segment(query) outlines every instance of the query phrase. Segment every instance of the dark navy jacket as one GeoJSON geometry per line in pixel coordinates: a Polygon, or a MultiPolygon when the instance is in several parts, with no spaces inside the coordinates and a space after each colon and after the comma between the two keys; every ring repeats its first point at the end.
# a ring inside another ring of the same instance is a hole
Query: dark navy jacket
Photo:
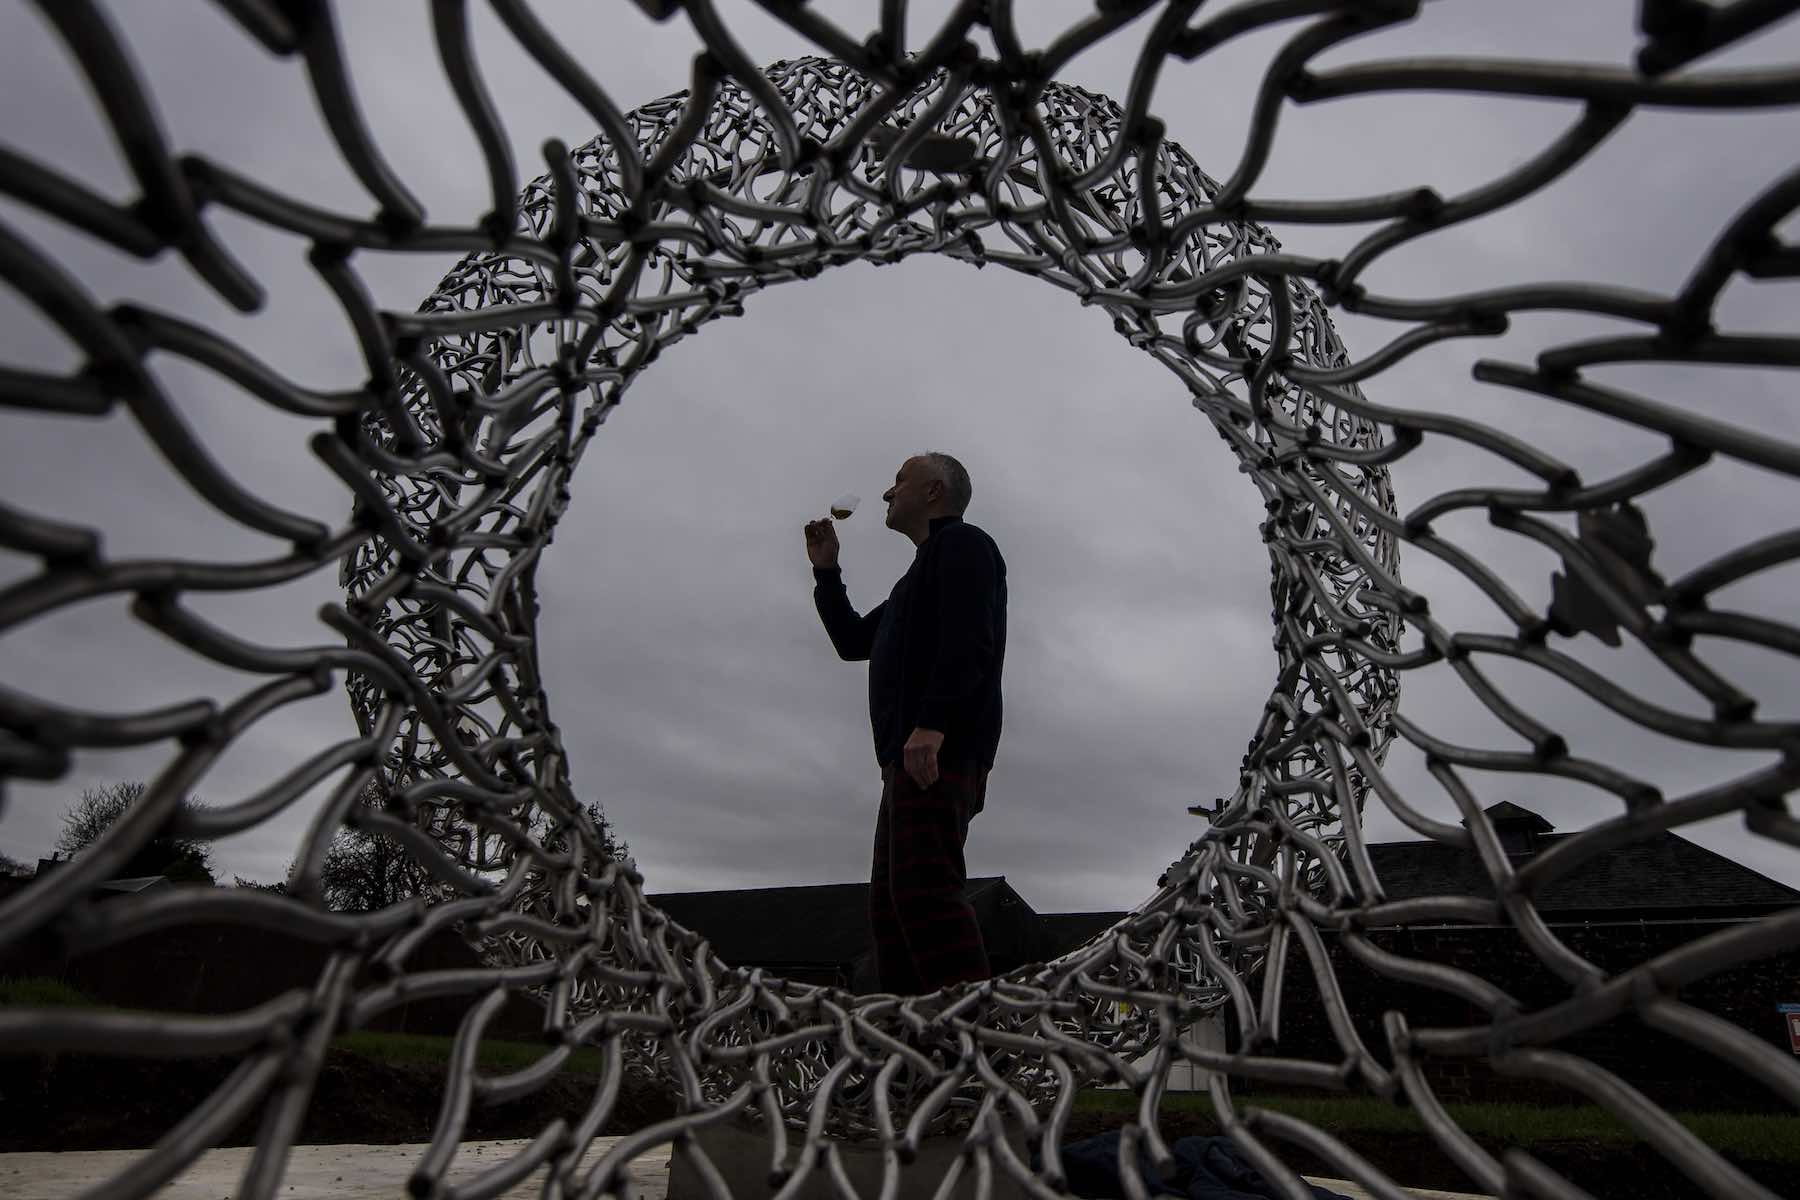
{"type": "Polygon", "coordinates": [[[847,661],[869,660],[870,712],[878,765],[885,767],[900,762],[902,747],[914,728],[923,727],[946,735],[938,756],[943,764],[992,767],[1002,725],[1001,679],[1006,637],[1006,566],[993,539],[978,527],[952,516],[933,519],[911,565],[887,599],[866,615],[857,614],[850,603],[839,568],[815,568],[814,603],[840,657],[847,661]]]}

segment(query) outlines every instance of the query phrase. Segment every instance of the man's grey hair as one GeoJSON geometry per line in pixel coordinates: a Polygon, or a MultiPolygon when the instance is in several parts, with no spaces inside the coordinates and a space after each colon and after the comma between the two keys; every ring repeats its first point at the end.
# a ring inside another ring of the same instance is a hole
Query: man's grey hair
{"type": "Polygon", "coordinates": [[[946,453],[933,451],[919,456],[926,461],[945,485],[947,501],[951,510],[959,517],[965,512],[972,498],[972,484],[967,470],[957,459],[946,453]]]}

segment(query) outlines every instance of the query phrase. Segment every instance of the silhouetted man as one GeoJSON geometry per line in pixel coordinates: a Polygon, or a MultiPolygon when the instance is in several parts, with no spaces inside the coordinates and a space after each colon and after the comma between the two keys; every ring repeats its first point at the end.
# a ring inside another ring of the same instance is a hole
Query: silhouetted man
{"type": "Polygon", "coordinates": [[[1006,628],[1005,564],[991,536],[961,519],[973,493],[967,471],[949,454],[931,453],[907,459],[886,494],[886,525],[917,545],[914,561],[884,602],[864,616],[854,612],[843,583],[835,528],[829,520],[810,521],[805,530],[808,556],[814,568],[816,608],[841,659],[869,661],[870,716],[883,784],[871,868],[870,917],[881,990],[906,996],[991,975],[979,926],[964,893],[967,880],[963,852],[969,822],[981,809],[1001,730],[1001,680],[1006,628]]]}

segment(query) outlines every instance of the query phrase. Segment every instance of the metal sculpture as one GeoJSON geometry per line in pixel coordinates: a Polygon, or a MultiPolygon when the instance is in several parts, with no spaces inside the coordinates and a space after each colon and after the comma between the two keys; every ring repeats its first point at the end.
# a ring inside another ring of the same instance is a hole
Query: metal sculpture
{"type": "Polygon", "coordinates": [[[1379,1190],[1390,1183],[1323,1130],[1234,1103],[1225,1074],[1405,1098],[1476,1186],[1563,1197],[1579,1191],[1525,1154],[1497,1161],[1456,1128],[1430,1090],[1428,1060],[1467,1057],[1564,1083],[1616,1111],[1701,1187],[1720,1197],[1767,1193],[1613,1075],[1549,1046],[1628,1007],[1800,1104],[1800,1068],[1672,995],[1685,981],[1800,944],[1800,912],[1762,920],[1612,976],[1579,957],[1535,916],[1532,892],[1607,847],[1728,811],[1764,837],[1800,843],[1783,797],[1800,782],[1800,725],[1757,719],[1755,700],[1697,654],[1701,638],[1800,654],[1800,628],[1706,603],[1724,585],[1800,557],[1793,531],[1728,550],[1670,583],[1656,577],[1634,498],[1721,458],[1800,476],[1800,446],[1581,378],[1583,366],[1618,361],[1800,364],[1800,336],[1717,333],[1712,306],[1731,277],[1791,277],[1800,261],[1775,228],[1800,202],[1800,173],[1790,166],[1721,233],[1681,293],[1664,298],[1598,284],[1541,284],[1431,300],[1374,296],[1357,280],[1384,251],[1526,197],[1573,168],[1639,105],[1754,107],[1800,103],[1800,70],[1682,71],[1681,66],[1774,20],[1776,6],[1647,5],[1637,70],[1472,60],[1386,63],[1316,72],[1309,60],[1346,38],[1410,18],[1415,5],[1263,1],[1205,16],[1194,3],[1108,5],[1039,52],[1019,43],[1008,3],[965,4],[914,54],[901,47],[905,4],[884,5],[881,29],[860,41],[802,5],[771,10],[826,54],[755,69],[705,0],[647,5],[659,17],[685,9],[703,43],[689,91],[624,113],[519,0],[492,0],[507,30],[603,131],[575,152],[547,144],[548,174],[520,189],[457,0],[433,4],[438,55],[484,152],[494,210],[474,228],[434,227],[363,130],[328,9],[237,0],[224,8],[273,54],[304,61],[339,150],[380,209],[374,219],[315,208],[166,142],[126,52],[97,8],[74,1],[42,6],[94,86],[144,195],[125,207],[22,155],[0,160],[0,190],[109,245],[143,256],[174,249],[222,299],[250,311],[262,292],[206,228],[215,208],[312,241],[311,263],[359,332],[370,384],[356,393],[311,393],[174,313],[96,305],[56,261],[0,227],[0,273],[86,355],[70,376],[0,368],[0,401],[77,418],[128,406],[172,466],[221,514],[293,545],[269,563],[109,560],[94,531],[18,506],[0,510],[0,546],[38,560],[37,572],[0,591],[0,635],[28,637],[33,619],[101,594],[133,594],[133,616],[197,654],[268,679],[242,698],[119,715],[59,709],[13,683],[0,690],[0,777],[59,779],[88,747],[167,743],[171,757],[135,809],[85,856],[0,906],[0,947],[49,927],[82,950],[197,918],[285,929],[337,948],[317,988],[234,1018],[16,1010],[0,1013],[0,1047],[243,1054],[241,1069],[102,1196],[146,1196],[258,1105],[267,1116],[243,1195],[273,1195],[327,1038],[421,992],[470,997],[435,1134],[413,1180],[416,1195],[439,1190],[471,1105],[540,1088],[577,1045],[600,1046],[608,1066],[593,1106],[456,1195],[492,1196],[543,1163],[560,1193],[617,1194],[630,1156],[724,1120],[766,1129],[778,1177],[829,1172],[843,1140],[878,1141],[898,1173],[928,1136],[966,1137],[970,1151],[947,1169],[1064,1188],[1057,1145],[1081,1083],[1122,1078],[1142,1099],[1120,1154],[1170,1160],[1154,1120],[1172,1062],[1204,1067],[1220,1119],[1267,1175],[1293,1185],[1279,1145],[1304,1146],[1379,1190]],[[730,967],[644,901],[639,875],[607,857],[570,774],[535,659],[533,578],[584,449],[632,381],[670,343],[771,285],[926,251],[1033,274],[1106,311],[1126,341],[1171,368],[1265,498],[1278,672],[1237,779],[1202,834],[1122,923],[1058,960],[929,997],[854,996],[730,967]],[[1570,130],[1534,159],[1460,198],[1422,190],[1305,204],[1253,197],[1281,105],[1404,87],[1537,95],[1580,105],[1570,130]],[[1567,344],[1528,366],[1478,362],[1477,380],[1606,414],[1668,438],[1666,454],[1592,483],[1550,453],[1477,423],[1367,400],[1357,384],[1432,341],[1497,334],[1516,311],[1605,313],[1646,332],[1567,344]],[[1367,959],[1381,975],[1465,997],[1489,1018],[1466,1029],[1413,1029],[1394,1011],[1375,1047],[1349,1021],[1320,932],[1461,919],[1511,924],[1569,989],[1563,1002],[1535,1012],[1470,972],[1381,952],[1367,959]],[[200,452],[144,359],[153,351],[185,358],[278,408],[321,422],[311,446],[357,497],[351,521],[332,530],[259,499],[200,452]],[[1666,739],[1777,754],[1778,759],[1689,797],[1580,756],[1482,673],[1486,655],[1530,663],[1666,739]],[[302,844],[288,895],[187,891],[90,904],[88,890],[152,835],[222,836],[258,826],[334,771],[342,778],[302,844]],[[1312,17],[1269,68],[1249,146],[1224,184],[1202,173],[1151,113],[1158,70],[1225,52],[1243,32],[1312,17]],[[362,733],[229,806],[189,813],[176,805],[243,731],[342,675],[362,733]],[[1470,767],[1576,778],[1618,796],[1622,810],[1522,870],[1508,863],[1464,773],[1470,767]],[[348,598],[325,614],[344,646],[276,651],[231,637],[182,603],[188,591],[255,591],[338,561],[348,598]],[[1425,837],[1479,851],[1500,897],[1387,901],[1360,836],[1364,802],[1380,803],[1425,837]],[[439,881],[430,895],[369,915],[326,912],[317,900],[319,866],[333,832],[346,822],[399,840],[439,881]],[[1432,522],[1468,507],[1558,553],[1567,569],[1549,611],[1537,611],[1432,522]],[[1448,662],[1526,750],[1443,742],[1398,709],[1404,672],[1448,662]],[[1449,439],[1479,448],[1537,477],[1541,487],[1449,491],[1400,514],[1386,466],[1449,439]],[[1633,695],[1557,649],[1554,638],[1624,630],[1712,707],[1700,720],[1633,695]],[[1401,541],[1462,573],[1514,623],[1507,635],[1449,630],[1397,575],[1401,541]],[[468,252],[416,314],[378,311],[360,283],[353,255],[428,248],[468,252]],[[502,1077],[478,1075],[471,1050],[511,989],[543,998],[549,1047],[539,1065],[502,1077]],[[1125,104],[1051,81],[1068,58],[1154,7],[1125,104]],[[574,1167],[608,1118],[622,1071],[666,1082],[684,1115],[625,1141],[585,1176],[574,1167]],[[1314,974],[1342,1055],[1315,1062],[1280,1053],[1284,977],[1314,974]],[[1424,750],[1464,824],[1430,819],[1382,771],[1396,734],[1424,750]],[[1338,261],[1283,252],[1257,220],[1328,223],[1388,221],[1338,261]],[[409,954],[446,926],[484,945],[490,968],[451,977],[408,973],[409,954]],[[1411,322],[1408,332],[1360,363],[1349,360],[1326,318],[1330,305],[1411,322]],[[1228,1009],[1242,1037],[1231,1054],[1178,1039],[1177,1031],[1228,1009]],[[1036,1172],[998,1134],[1018,1121],[1043,1152],[1036,1172]],[[979,24],[1000,52],[984,60],[967,39],[979,24]],[[356,802],[378,778],[387,806],[356,802]],[[1580,515],[1574,538],[1545,515],[1580,515]]]}

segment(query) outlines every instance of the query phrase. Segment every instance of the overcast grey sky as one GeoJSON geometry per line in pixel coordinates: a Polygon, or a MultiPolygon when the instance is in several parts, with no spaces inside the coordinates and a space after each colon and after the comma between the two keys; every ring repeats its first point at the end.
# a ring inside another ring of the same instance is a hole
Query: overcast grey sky
{"type": "MultiPolygon", "coordinates": [[[[1041,912],[1131,907],[1203,827],[1185,808],[1225,793],[1273,677],[1261,502],[1177,381],[1060,290],[1005,272],[919,258],[889,267],[852,266],[752,297],[743,319],[716,322],[663,357],[634,387],[585,457],[570,509],[540,570],[545,679],[581,793],[599,800],[632,847],[652,892],[864,879],[879,788],[867,724],[865,667],[838,662],[814,614],[800,527],[847,489],[867,503],[842,529],[846,582],[859,609],[878,603],[911,558],[911,543],[882,528],[877,498],[909,453],[943,448],[969,465],[976,491],[968,517],[995,536],[1010,566],[1007,721],[985,811],[969,834],[970,874],[1002,874],[1041,912]]],[[[1373,292],[1427,297],[1528,280],[1596,279],[1665,292],[1678,288],[1719,227],[1790,163],[1800,130],[1795,113],[1638,113],[1574,174],[1518,206],[1387,255],[1363,279],[1373,292]]],[[[272,59],[204,3],[112,4],[178,149],[212,156],[311,203],[361,215],[372,207],[325,135],[299,67],[272,59]]],[[[1411,94],[1286,108],[1261,197],[1347,197],[1427,183],[1450,195],[1496,177],[1542,148],[1578,115],[1564,103],[1411,94]]],[[[225,521],[192,497],[122,412],[97,421],[7,414],[0,463],[5,500],[104,529],[108,555],[265,556],[276,544],[225,521]]],[[[0,218],[58,257],[101,301],[133,300],[210,324],[309,387],[358,386],[363,367],[337,306],[305,263],[305,244],[221,213],[213,226],[267,287],[270,303],[247,319],[224,310],[173,258],[139,264],[1,199],[0,218]]],[[[471,222],[488,208],[486,175],[433,52],[426,4],[340,5],[355,87],[381,147],[436,222],[471,222]]],[[[112,712],[245,690],[249,678],[201,662],[131,620],[114,598],[54,614],[0,640],[0,677],[43,698],[112,712]]],[[[1539,349],[1617,324],[1554,314],[1519,318],[1505,338],[1444,342],[1365,385],[1382,402],[1473,416],[1555,450],[1593,479],[1661,452],[1660,440],[1549,401],[1474,384],[1475,358],[1529,362],[1539,349]]],[[[1627,62],[1635,2],[1441,0],[1412,25],[1338,48],[1325,64],[1428,52],[1627,62]]],[[[134,189],[78,75],[34,11],[0,10],[0,88],[9,143],[122,200],[134,189]]],[[[316,424],[274,412],[206,373],[161,361],[158,371],[201,438],[264,496],[338,525],[349,496],[304,445],[316,424]]],[[[1615,718],[1534,671],[1487,663],[1492,679],[1589,757],[1624,766],[1675,796],[1762,764],[1758,756],[1680,746],[1615,718]]],[[[1793,480],[1720,462],[1647,500],[1664,576],[1793,521],[1793,480]]],[[[682,18],[657,25],[632,6],[546,1],[536,9],[624,108],[683,89],[698,39],[682,18]]],[[[1223,179],[1239,158],[1257,79],[1291,25],[1165,72],[1153,109],[1208,172],[1223,179]]],[[[476,4],[477,53],[525,175],[536,174],[545,137],[589,141],[590,123],[476,4]]],[[[1800,438],[1791,381],[1765,369],[1599,369],[1593,378],[1800,438]]],[[[255,727],[196,789],[209,802],[236,800],[353,727],[341,688],[255,727]]],[[[0,851],[22,859],[49,852],[64,808],[85,786],[153,774],[167,751],[86,752],[63,781],[12,785],[0,817],[0,851]]],[[[233,631],[280,646],[336,642],[314,613],[339,593],[327,568],[265,596],[188,598],[233,631]]],[[[1519,744],[1444,668],[1406,675],[1401,710],[1441,737],[1510,749],[1519,744]]],[[[1393,470],[1402,511],[1447,488],[1525,478],[1489,455],[1431,440],[1393,470]]],[[[1566,832],[1617,813],[1611,796],[1562,781],[1472,775],[1481,797],[1534,807],[1566,832]]],[[[1496,564],[1528,602],[1547,604],[1554,559],[1468,516],[1439,529],[1496,564]]],[[[1402,547],[1401,575],[1451,628],[1502,630],[1502,617],[1461,578],[1402,547]]],[[[322,791],[262,828],[217,845],[220,874],[277,878],[322,791]]],[[[0,291],[0,363],[67,370],[77,354],[16,296],[0,291]]],[[[1800,716],[1795,664],[1727,647],[1705,655],[1776,717],[1800,716]]],[[[1700,708],[1647,654],[1583,639],[1558,644],[1615,679],[1686,712],[1700,708]]],[[[1792,331],[1800,317],[1800,285],[1736,282],[1719,309],[1725,328],[1792,331]]],[[[452,259],[357,257],[383,305],[410,311],[452,259]]],[[[1800,883],[1794,855],[1724,817],[1683,832],[1790,883],[1800,883]]],[[[1072,62],[1063,80],[1123,98],[1145,20],[1072,62]]],[[[759,63],[817,51],[750,4],[722,4],[727,21],[759,63]]],[[[1794,620],[1794,565],[1736,585],[1719,604],[1794,620]]],[[[1800,57],[1800,28],[1792,22],[1704,65],[1744,66],[1800,57]]],[[[1039,0],[1018,6],[1028,43],[1042,45],[1093,5],[1039,0]]],[[[1421,809],[1453,820],[1453,805],[1399,741],[1392,770],[1421,809]]],[[[1296,253],[1335,254],[1368,228],[1275,227],[1296,253]]],[[[1378,349],[1401,327],[1335,314],[1353,355],[1378,349]]],[[[873,28],[877,4],[815,3],[846,28],[873,28]]],[[[910,29],[922,41],[950,5],[920,3],[910,29]]],[[[1411,836],[1385,811],[1369,812],[1373,840],[1411,836]]],[[[0,587],[31,572],[32,562],[0,553],[0,587]]]]}

